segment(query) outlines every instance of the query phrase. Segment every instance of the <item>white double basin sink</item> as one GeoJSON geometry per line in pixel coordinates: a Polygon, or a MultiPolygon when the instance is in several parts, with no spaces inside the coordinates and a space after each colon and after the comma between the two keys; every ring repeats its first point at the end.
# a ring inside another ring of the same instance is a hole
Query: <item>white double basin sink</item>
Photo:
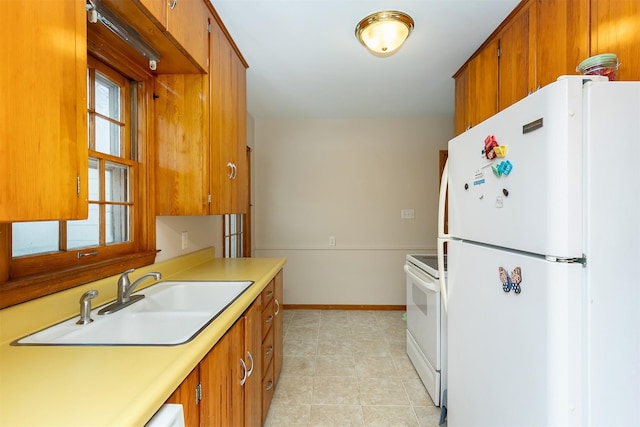
{"type": "Polygon", "coordinates": [[[134,294],[146,296],[125,308],[114,313],[103,315],[98,315],[99,307],[91,311],[92,322],[84,325],[76,324],[79,316],[67,320],[15,341],[13,345],[72,345],[169,346],[183,344],[192,340],[241,295],[253,282],[249,281],[166,281],[155,284],[134,294]]]}

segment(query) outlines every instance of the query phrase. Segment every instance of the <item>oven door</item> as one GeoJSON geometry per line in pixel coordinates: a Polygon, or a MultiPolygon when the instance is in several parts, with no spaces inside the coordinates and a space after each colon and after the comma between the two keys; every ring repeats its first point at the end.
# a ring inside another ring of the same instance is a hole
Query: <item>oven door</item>
{"type": "Polygon", "coordinates": [[[405,267],[407,278],[407,328],[419,347],[427,358],[432,367],[437,371],[441,371],[441,315],[440,290],[438,281],[428,274],[408,263],[405,267]]]}

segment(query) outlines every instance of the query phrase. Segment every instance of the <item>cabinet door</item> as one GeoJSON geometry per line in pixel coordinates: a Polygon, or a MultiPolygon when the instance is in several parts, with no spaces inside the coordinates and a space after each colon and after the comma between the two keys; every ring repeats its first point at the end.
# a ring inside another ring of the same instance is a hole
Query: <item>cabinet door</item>
{"type": "Polygon", "coordinates": [[[86,13],[84,1],[51,0],[46,2],[16,1],[3,2],[0,17],[0,36],[3,40],[3,55],[5,63],[0,74],[0,170],[0,222],[7,221],[70,219],[85,219],[88,214],[87,87],[86,13]]]}
{"type": "Polygon", "coordinates": [[[240,426],[244,425],[244,391],[241,381],[245,374],[242,364],[244,345],[244,321],[237,321],[218,342],[200,363],[200,378],[202,390],[200,421],[200,426],[215,427],[240,426]]]}
{"type": "Polygon", "coordinates": [[[499,34],[499,55],[498,107],[499,111],[503,110],[526,96],[535,89],[535,39],[530,37],[530,30],[536,26],[530,24],[535,18],[535,2],[531,2],[522,9],[499,34]]]}
{"type": "Polygon", "coordinates": [[[239,195],[240,188],[246,184],[246,156],[244,152],[246,144],[246,85],[244,68],[221,29],[213,21],[211,36],[211,64],[210,73],[211,95],[211,183],[212,199],[211,214],[242,213],[246,212],[246,201],[244,206],[239,205],[239,200],[244,198],[239,195]],[[242,149],[242,156],[238,155],[242,149]]]}
{"type": "Polygon", "coordinates": [[[205,75],[160,75],[156,77],[154,94],[156,151],[156,215],[205,215],[209,213],[208,197],[209,187],[209,143],[208,80],[205,75]]]}
{"type": "Polygon", "coordinates": [[[543,0],[537,0],[537,6],[538,21],[536,36],[537,40],[536,49],[536,88],[545,86],[555,81],[562,75],[575,75],[577,65],[583,60],[589,56],[589,0],[568,0],[557,2],[551,2],[543,0]]]}
{"type": "Polygon", "coordinates": [[[468,92],[468,67],[466,66],[458,72],[454,77],[455,81],[455,104],[454,127],[454,134],[458,135],[462,133],[470,126],[467,108],[468,92]]]}
{"type": "Polygon", "coordinates": [[[167,400],[166,403],[172,403],[181,404],[183,407],[185,422],[185,426],[198,426],[200,423],[199,408],[197,400],[197,387],[199,383],[199,367],[196,367],[174,392],[167,400]]]}
{"type": "Polygon", "coordinates": [[[249,366],[250,372],[244,386],[245,403],[245,426],[249,427],[260,426],[262,421],[262,369],[261,346],[262,336],[261,331],[262,309],[260,298],[257,298],[254,302],[247,310],[244,315],[245,325],[245,361],[249,366]]]}
{"type": "Polygon", "coordinates": [[[469,125],[474,126],[498,112],[498,40],[493,40],[478,53],[478,55],[471,59],[468,64],[468,87],[467,108],[469,119],[469,125]]]}
{"type": "Polygon", "coordinates": [[[236,178],[234,183],[235,187],[232,194],[232,204],[235,213],[246,213],[248,206],[248,169],[246,151],[246,125],[247,108],[246,103],[246,70],[240,58],[232,51],[232,65],[236,78],[235,102],[237,126],[237,141],[234,162],[237,168],[236,178]]]}
{"type": "Polygon", "coordinates": [[[280,269],[274,280],[274,289],[275,293],[274,300],[274,339],[274,354],[273,358],[274,370],[274,387],[276,386],[282,369],[283,359],[283,277],[283,271],[280,269]]]}
{"type": "Polygon", "coordinates": [[[150,13],[158,22],[157,23],[162,27],[160,28],[166,29],[167,14],[168,8],[167,0],[139,0],[140,2],[150,13]]]}
{"type": "Polygon", "coordinates": [[[202,0],[168,0],[169,4],[169,9],[167,15],[167,29],[169,33],[200,66],[207,71],[209,64],[209,22],[208,18],[209,14],[206,6],[202,0]]]}
{"type": "Polygon", "coordinates": [[[638,81],[640,77],[640,0],[591,0],[592,9],[591,14],[591,55],[607,53],[615,53],[621,65],[618,71],[618,79],[638,81]]]}

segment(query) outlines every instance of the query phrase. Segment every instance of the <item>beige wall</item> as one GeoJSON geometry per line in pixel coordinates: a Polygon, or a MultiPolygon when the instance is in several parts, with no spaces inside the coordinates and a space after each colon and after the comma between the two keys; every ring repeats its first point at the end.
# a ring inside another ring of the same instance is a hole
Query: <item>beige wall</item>
{"type": "Polygon", "coordinates": [[[212,246],[216,248],[216,257],[221,257],[222,239],[222,216],[166,216],[156,217],[156,248],[162,251],[156,257],[156,262],[160,262],[172,258],[212,246]],[[182,250],[182,231],[188,231],[188,249],[182,250]]]}
{"type": "Polygon", "coordinates": [[[453,134],[453,117],[437,118],[391,119],[351,119],[255,120],[255,144],[253,157],[254,233],[255,257],[282,256],[289,259],[285,267],[285,304],[346,304],[405,305],[404,257],[407,253],[434,252],[436,243],[438,176],[438,156],[453,134]],[[400,218],[401,209],[415,209],[415,220],[406,220],[400,218]],[[329,246],[329,236],[335,236],[336,246],[329,246]]]}

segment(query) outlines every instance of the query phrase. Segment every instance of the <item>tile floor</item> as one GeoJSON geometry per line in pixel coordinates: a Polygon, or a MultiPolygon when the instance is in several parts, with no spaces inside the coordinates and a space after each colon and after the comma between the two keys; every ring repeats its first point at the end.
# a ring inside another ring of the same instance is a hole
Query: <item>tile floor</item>
{"type": "Polygon", "coordinates": [[[439,426],[440,408],[434,405],[406,354],[405,344],[406,324],[403,318],[404,311],[316,310],[285,310],[283,314],[284,330],[283,368],[266,421],[265,427],[308,426],[394,426],[439,426]]]}

